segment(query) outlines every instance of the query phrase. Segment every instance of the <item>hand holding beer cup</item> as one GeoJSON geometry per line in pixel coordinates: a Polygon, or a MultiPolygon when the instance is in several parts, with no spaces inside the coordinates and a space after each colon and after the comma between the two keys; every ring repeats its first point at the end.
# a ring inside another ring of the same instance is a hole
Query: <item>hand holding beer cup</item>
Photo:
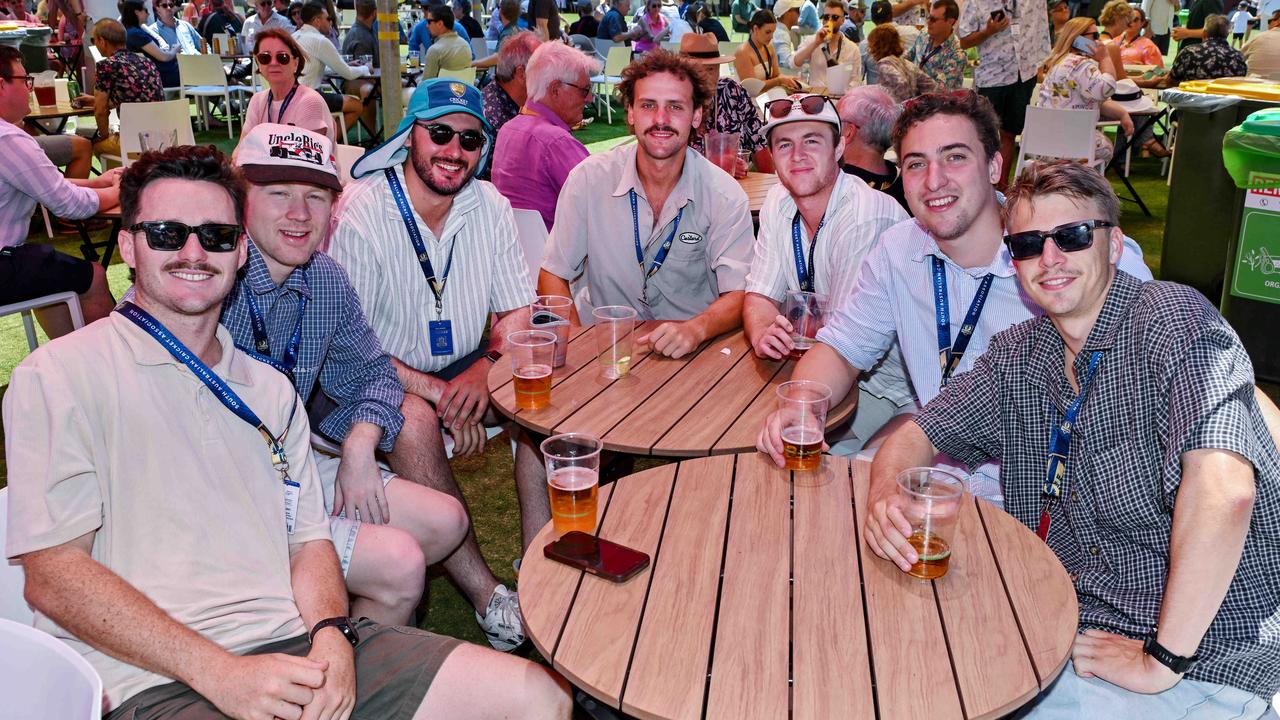
{"type": "Polygon", "coordinates": [[[793,327],[784,314],[775,315],[773,323],[756,339],[753,349],[757,356],[768,359],[781,360],[788,356],[794,349],[792,338],[793,327]]]}
{"type": "Polygon", "coordinates": [[[867,524],[866,537],[869,546],[879,555],[894,562],[903,570],[914,577],[930,580],[942,577],[947,571],[955,537],[955,530],[964,491],[964,479],[950,470],[928,467],[916,467],[904,470],[896,476],[895,487],[882,499],[873,498],[867,524]]]}
{"type": "Polygon", "coordinates": [[[788,291],[783,308],[783,314],[787,320],[791,336],[790,358],[799,360],[805,352],[815,344],[816,333],[825,323],[825,297],[809,291],[788,291]]]}
{"type": "Polygon", "coordinates": [[[824,438],[826,419],[831,393],[830,388],[822,383],[806,380],[796,380],[781,384],[776,391],[779,401],[779,406],[777,411],[783,463],[786,469],[796,471],[816,471],[821,466],[821,454],[825,446],[824,438]]]}

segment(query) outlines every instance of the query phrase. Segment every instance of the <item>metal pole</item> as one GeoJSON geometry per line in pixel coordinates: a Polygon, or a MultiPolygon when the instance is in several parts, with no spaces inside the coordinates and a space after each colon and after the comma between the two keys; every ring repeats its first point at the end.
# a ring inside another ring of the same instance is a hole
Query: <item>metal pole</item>
{"type": "Polygon", "coordinates": [[[381,72],[381,93],[383,108],[383,119],[384,137],[389,137],[400,122],[403,116],[402,84],[400,66],[398,0],[377,0],[378,41],[379,61],[381,72]]]}

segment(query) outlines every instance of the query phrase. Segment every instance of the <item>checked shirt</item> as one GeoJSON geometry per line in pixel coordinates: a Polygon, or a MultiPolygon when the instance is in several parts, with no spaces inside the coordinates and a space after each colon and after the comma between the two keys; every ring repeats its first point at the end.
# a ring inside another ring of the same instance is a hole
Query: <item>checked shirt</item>
{"type": "MultiPolygon", "coordinates": [[[[1105,351],[1077,417],[1060,500],[1051,504],[1048,543],[1073,579],[1079,600],[1080,628],[1097,628],[1135,638],[1155,631],[1167,576],[1173,513],[1182,476],[1181,454],[1194,449],[1215,448],[1239,453],[1255,467],[1256,498],[1241,561],[1223,603],[1199,646],[1200,663],[1186,675],[1191,679],[1230,685],[1270,699],[1280,688],[1280,454],[1271,440],[1255,400],[1252,367],[1240,341],[1226,321],[1195,291],[1173,283],[1141,282],[1118,271],[1098,319],[1073,367],[1082,379],[1092,351],[1105,351]]],[[[991,458],[1003,458],[1004,508],[1032,530],[1037,526],[1051,430],[1075,395],[1063,372],[1064,344],[1048,317],[1026,321],[998,334],[970,372],[956,376],[914,420],[940,451],[975,465],[991,458]]]]}

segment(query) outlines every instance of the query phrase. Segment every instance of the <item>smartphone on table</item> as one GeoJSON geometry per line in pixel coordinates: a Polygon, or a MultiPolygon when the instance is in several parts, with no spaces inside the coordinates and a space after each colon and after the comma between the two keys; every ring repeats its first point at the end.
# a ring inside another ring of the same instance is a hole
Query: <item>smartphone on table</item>
{"type": "Polygon", "coordinates": [[[544,556],[611,581],[622,583],[649,566],[650,559],[647,554],[580,531],[572,531],[544,546],[544,556]]]}

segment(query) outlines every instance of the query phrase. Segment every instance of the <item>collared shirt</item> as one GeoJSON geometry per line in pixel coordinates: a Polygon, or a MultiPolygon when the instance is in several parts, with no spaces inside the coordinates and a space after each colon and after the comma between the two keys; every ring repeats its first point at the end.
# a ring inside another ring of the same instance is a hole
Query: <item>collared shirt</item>
{"type": "Polygon", "coordinates": [[[780,75],[783,67],[792,67],[792,59],[795,49],[791,36],[790,29],[779,23],[776,28],[771,42],[775,52],[778,66],[773,69],[773,75],[760,79],[768,79],[780,75]]]}
{"type": "Polygon", "coordinates": [[[294,269],[281,285],[276,285],[257,246],[249,240],[246,268],[223,305],[221,321],[241,349],[255,353],[255,340],[247,298],[253,295],[265,321],[271,357],[281,361],[296,327],[301,297],[308,298],[293,379],[301,398],[309,398],[317,383],[338,407],[319,424],[319,432],[341,442],[355,422],[370,422],[384,429],[379,448],[389,453],[404,422],[399,409],[405,396],[393,365],[364,317],[357,295],[342,268],[329,256],[318,251],[304,268],[294,269]]]}
{"type": "Polygon", "coordinates": [[[314,89],[321,89],[326,70],[348,80],[368,76],[368,69],[362,66],[354,68],[343,61],[337,49],[326,36],[320,33],[311,25],[305,24],[293,34],[293,38],[303,50],[307,61],[298,81],[314,89]]]}
{"type": "Polygon", "coordinates": [[[960,45],[959,40],[954,32],[940,45],[934,46],[927,32],[921,32],[903,57],[915,64],[938,84],[944,88],[954,90],[962,87],[964,72],[968,65],[967,55],[960,45]]]}
{"type": "Polygon", "coordinates": [[[998,87],[1036,78],[1039,65],[1050,55],[1048,14],[1044,0],[968,0],[963,4],[955,34],[964,37],[985,28],[992,12],[1000,10],[1005,12],[1010,21],[1009,27],[988,38],[978,45],[979,62],[974,71],[974,85],[980,88],[998,87]]]}
{"type": "Polygon", "coordinates": [[[1271,80],[1280,80],[1280,28],[1275,28],[1258,34],[1246,43],[1242,52],[1247,64],[1247,68],[1250,73],[1271,80]]]}
{"type": "MultiPolygon", "coordinates": [[[[228,410],[202,382],[147,333],[119,314],[114,314],[40,347],[15,369],[3,402],[10,500],[6,552],[9,558],[61,545],[93,532],[92,558],[146,596],[173,619],[234,654],[307,632],[295,602],[289,569],[289,549],[310,541],[331,542],[319,481],[311,451],[307,415],[300,400],[289,421],[297,394],[283,374],[237,351],[226,328],[216,328],[222,359],[211,369],[247,403],[273,433],[284,434],[290,478],[300,484],[295,534],[287,535],[281,476],[273,467],[267,445],[258,431],[228,410]]],[[[111,709],[143,689],[169,683],[171,679],[126,663],[88,645],[37,612],[36,627],[64,641],[97,670],[111,709]]]]}
{"type": "Polygon", "coordinates": [[[193,26],[186,21],[175,17],[175,26],[169,26],[157,20],[148,26],[150,30],[164,41],[167,51],[179,47],[181,54],[200,54],[200,36],[193,26]]]}
{"type": "Polygon", "coordinates": [[[631,143],[587,158],[570,173],[561,194],[575,201],[559,203],[542,268],[568,281],[585,272],[594,305],[622,305],[635,307],[643,317],[666,320],[685,320],[700,314],[723,293],[743,289],[752,251],[752,225],[746,194],[736,180],[692,149],[686,149],[682,174],[656,218],[636,171],[636,143],[631,143]],[[682,209],[680,223],[664,264],[647,282],[648,309],[644,307],[645,275],[682,209]],[[628,193],[635,190],[639,231],[644,257],[644,269],[635,261],[633,217],[628,193]]]}
{"type": "Polygon", "coordinates": [[[438,77],[441,70],[460,70],[470,67],[472,59],[472,50],[468,42],[462,39],[457,32],[447,32],[435,38],[423,59],[423,78],[428,79],[438,77]]]}
{"type": "MultiPolygon", "coordinates": [[[[865,75],[865,82],[869,85],[878,83],[877,61],[871,58],[868,38],[860,40],[859,47],[863,71],[865,75]]],[[[900,25],[896,24],[891,26],[898,32],[903,48],[909,48],[913,46],[920,33],[913,25],[900,25]]]]}
{"type": "Polygon", "coordinates": [[[819,22],[817,6],[810,0],[805,0],[801,6],[797,22],[797,28],[802,28],[815,33],[819,26],[819,22]]]}
{"type": "Polygon", "coordinates": [[[502,127],[520,112],[520,107],[507,93],[496,80],[487,84],[481,91],[483,103],[483,114],[496,133],[500,131],[502,127]]]}
{"type": "MultiPolygon", "coordinates": [[[[1075,581],[1081,629],[1096,628],[1137,638],[1156,630],[1168,577],[1173,519],[1183,474],[1182,454],[1206,447],[1238,453],[1254,467],[1256,494],[1242,556],[1226,595],[1198,648],[1201,660],[1186,676],[1193,680],[1227,684],[1270,699],[1280,688],[1280,554],[1280,456],[1256,404],[1251,361],[1232,328],[1202,296],[1186,286],[1162,282],[1144,283],[1118,272],[1096,322],[1072,367],[1081,379],[1094,350],[1104,353],[1075,420],[1060,500],[1051,503],[1047,543],[1075,581]]],[[[1051,431],[1076,395],[1064,374],[1064,345],[1052,322],[1044,317],[1024,322],[998,335],[970,372],[959,375],[914,420],[940,450],[972,464],[993,457],[1002,457],[1006,510],[1031,529],[1038,525],[1051,431]]]]}
{"type": "MultiPolygon", "coordinates": [[[[838,34],[839,42],[835,51],[831,51],[827,42],[823,42],[810,54],[805,63],[797,63],[795,56],[791,57],[791,67],[798,69],[807,64],[809,68],[809,83],[815,87],[827,87],[828,63],[833,62],[837,65],[851,66],[849,87],[861,85],[863,80],[862,58],[858,45],[842,34],[838,34]]],[[[828,88],[829,90],[842,92],[845,88],[828,88]]],[[[818,42],[816,33],[808,42],[818,42]]]]}
{"type": "Polygon", "coordinates": [[[590,155],[585,146],[571,134],[569,126],[551,110],[541,103],[529,100],[519,115],[506,123],[498,134],[494,152],[493,181],[495,186],[511,203],[513,208],[535,210],[540,213],[548,230],[553,226],[559,193],[571,170],[590,155]]]}
{"type": "Polygon", "coordinates": [[[1172,82],[1179,83],[1191,80],[1206,80],[1227,77],[1244,76],[1248,71],[1245,59],[1241,52],[1229,46],[1225,39],[1213,38],[1207,41],[1184,49],[1178,52],[1170,69],[1169,77],[1172,82]]]}
{"type": "Polygon", "coordinates": [[[597,29],[596,37],[600,39],[604,39],[612,41],[614,37],[623,34],[628,31],[627,24],[625,19],[617,9],[611,7],[604,15],[597,29]]]}
{"type": "Polygon", "coordinates": [[[341,43],[341,53],[356,56],[365,55],[371,56],[374,68],[380,66],[380,54],[378,50],[377,39],[373,29],[364,25],[358,20],[348,29],[341,43]]]}
{"type": "MultiPolygon", "coordinates": [[[[418,51],[424,55],[430,48],[435,40],[430,34],[427,28],[428,23],[425,19],[418,22],[410,32],[408,43],[409,51],[418,51]]],[[[453,31],[470,46],[470,37],[466,30],[460,24],[455,23],[453,31]]]]}
{"type": "MultiPolygon", "coordinates": [[[[838,171],[825,213],[817,245],[810,250],[813,241],[805,224],[801,222],[801,251],[807,264],[809,256],[813,258],[814,291],[826,297],[828,310],[840,305],[852,291],[863,259],[882,232],[905,219],[907,215],[892,198],[869,187],[856,177],[838,171]]],[[[751,268],[746,280],[746,290],[782,303],[786,292],[801,290],[794,256],[792,224],[797,212],[796,204],[787,189],[779,183],[769,191],[760,213],[760,229],[755,243],[751,268]]],[[[894,346],[877,370],[861,384],[878,397],[886,397],[900,407],[912,402],[913,396],[908,384],[900,353],[894,346]]]]}
{"type": "Polygon", "coordinates": [[[92,189],[72,184],[49,159],[34,138],[12,123],[0,119],[0,146],[4,147],[4,161],[0,163],[0,248],[20,245],[27,240],[32,214],[37,204],[44,204],[55,216],[72,219],[88,218],[98,211],[98,195],[92,189]]]}
{"type": "MultiPolygon", "coordinates": [[[[502,313],[526,306],[534,299],[533,282],[520,246],[509,202],[488,182],[473,179],[456,194],[439,239],[414,210],[413,215],[437,278],[443,275],[451,246],[454,250],[452,267],[443,292],[442,313],[436,314],[434,297],[383,172],[375,172],[351,183],[345,188],[334,215],[337,219],[328,253],[346,269],[370,324],[387,353],[424,373],[440,370],[480,346],[490,313],[502,313]],[[432,356],[429,343],[428,321],[450,320],[454,353],[432,356]]],[[[394,167],[406,194],[404,165],[394,167]]]]}
{"type": "Polygon", "coordinates": [[[252,50],[256,34],[266,29],[279,28],[291,34],[295,31],[291,21],[273,10],[264,22],[257,12],[252,13],[245,21],[241,30],[241,35],[247,52],[252,50]]]}

